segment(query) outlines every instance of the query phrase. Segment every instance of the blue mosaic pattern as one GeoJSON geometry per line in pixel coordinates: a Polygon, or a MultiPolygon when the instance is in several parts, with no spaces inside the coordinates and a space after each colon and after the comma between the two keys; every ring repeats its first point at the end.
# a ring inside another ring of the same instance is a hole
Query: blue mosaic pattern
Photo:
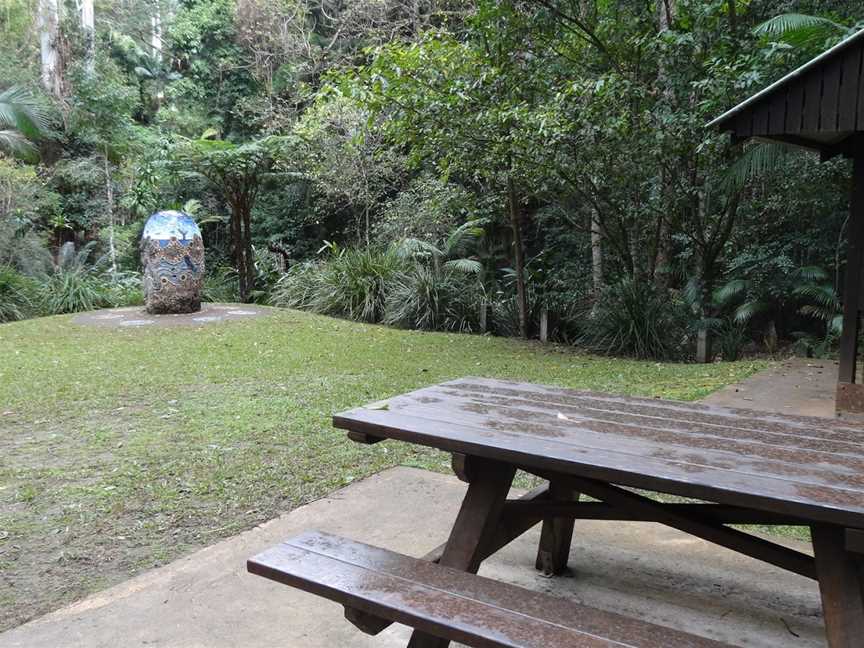
{"type": "Polygon", "coordinates": [[[166,245],[173,237],[182,244],[191,243],[195,236],[201,237],[201,232],[192,217],[182,211],[166,210],[157,212],[150,216],[145,226],[142,238],[157,240],[166,245]]]}
{"type": "Polygon", "coordinates": [[[144,267],[143,286],[146,306],[149,313],[185,313],[200,310],[200,292],[205,269],[203,241],[198,226],[188,214],[177,211],[162,211],[152,215],[145,225],[141,243],[142,263],[144,267]]]}

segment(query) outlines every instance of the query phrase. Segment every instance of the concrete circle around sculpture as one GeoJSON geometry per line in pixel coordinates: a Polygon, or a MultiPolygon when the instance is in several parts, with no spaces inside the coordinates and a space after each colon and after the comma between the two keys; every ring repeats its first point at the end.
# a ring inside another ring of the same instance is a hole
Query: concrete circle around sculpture
{"type": "Polygon", "coordinates": [[[145,225],[141,241],[142,280],[146,312],[150,314],[173,314],[198,312],[201,307],[200,295],[205,271],[204,248],[200,230],[192,217],[182,211],[166,210],[152,214],[145,225]]]}
{"type": "Polygon", "coordinates": [[[222,304],[204,303],[199,312],[190,313],[150,315],[140,306],[109,309],[78,314],[72,321],[76,324],[108,328],[145,329],[181,326],[201,326],[233,321],[238,322],[271,315],[276,309],[269,307],[247,304],[222,304]]]}

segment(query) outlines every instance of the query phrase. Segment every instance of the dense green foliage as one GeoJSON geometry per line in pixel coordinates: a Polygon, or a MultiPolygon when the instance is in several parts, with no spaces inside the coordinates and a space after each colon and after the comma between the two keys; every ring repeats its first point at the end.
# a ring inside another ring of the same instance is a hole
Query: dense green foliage
{"type": "Polygon", "coordinates": [[[142,220],[155,209],[187,207],[202,224],[211,272],[205,291],[211,298],[265,301],[351,318],[413,328],[539,336],[636,357],[693,357],[697,332],[709,330],[722,357],[734,357],[747,348],[775,350],[786,343],[823,354],[835,342],[844,264],[849,166],[840,158],[821,165],[812,155],[761,143],[736,144],[704,126],[711,118],[856,30],[864,9],[840,0],[679,0],[662,2],[559,0],[381,0],[369,3],[319,3],[302,0],[154,0],[138,3],[96,2],[95,42],[77,15],[78,2],[61,1],[59,64],[50,83],[41,72],[35,1],[9,2],[0,21],[0,265],[38,284],[33,308],[6,307],[15,317],[132,302],[142,220]],[[59,251],[68,243],[105,262],[96,270],[64,271],[59,251]],[[467,226],[474,234],[452,248],[467,226]]]}

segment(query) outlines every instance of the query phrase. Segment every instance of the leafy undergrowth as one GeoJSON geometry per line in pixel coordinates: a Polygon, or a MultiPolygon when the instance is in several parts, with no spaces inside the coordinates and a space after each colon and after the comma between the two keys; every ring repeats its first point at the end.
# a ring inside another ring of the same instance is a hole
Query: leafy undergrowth
{"type": "Polygon", "coordinates": [[[0,631],[89,593],[248,528],[386,467],[401,464],[448,471],[447,456],[396,443],[359,447],[329,425],[333,412],[433,383],[466,375],[493,376],[615,392],[695,400],[766,365],[745,361],[704,366],[627,361],[582,356],[568,349],[489,337],[404,331],[287,311],[274,311],[270,317],[194,328],[111,329],[77,326],[68,315],[0,325],[0,631]]]}

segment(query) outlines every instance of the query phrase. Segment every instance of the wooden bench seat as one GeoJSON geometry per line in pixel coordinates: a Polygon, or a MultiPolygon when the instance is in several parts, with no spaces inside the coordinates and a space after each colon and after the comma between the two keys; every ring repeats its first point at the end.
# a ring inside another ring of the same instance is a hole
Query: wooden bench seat
{"type": "Polygon", "coordinates": [[[541,648],[628,648],[718,648],[724,644],[668,628],[581,605],[571,601],[539,593],[321,532],[309,531],[263,552],[247,562],[248,571],[338,602],[349,608],[409,626],[438,637],[476,647],[541,648]]]}

